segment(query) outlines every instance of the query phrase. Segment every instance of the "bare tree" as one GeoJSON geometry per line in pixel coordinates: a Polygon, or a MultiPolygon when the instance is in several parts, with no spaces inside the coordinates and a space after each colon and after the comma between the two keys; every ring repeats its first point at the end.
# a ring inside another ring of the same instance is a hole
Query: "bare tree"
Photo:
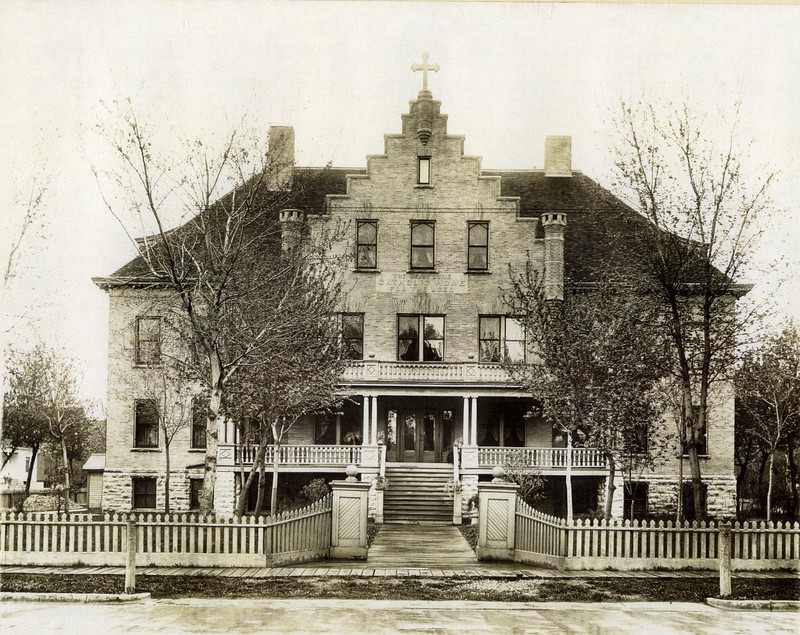
{"type": "Polygon", "coordinates": [[[747,352],[737,374],[737,386],[740,408],[748,415],[740,421],[744,434],[753,437],[765,445],[769,457],[766,515],[768,523],[772,518],[772,499],[775,455],[790,433],[800,426],[800,333],[794,325],[788,325],[778,336],[771,338],[759,349],[747,352]]]}
{"type": "Polygon", "coordinates": [[[695,518],[700,518],[706,512],[698,448],[703,443],[708,415],[709,397],[716,383],[731,381],[734,358],[742,331],[757,316],[754,311],[736,311],[735,302],[750,288],[737,282],[743,276],[764,226],[757,221],[767,210],[769,189],[776,173],[767,170],[746,174],[743,164],[746,154],[737,148],[735,118],[727,141],[719,148],[711,142],[703,120],[694,117],[687,106],[672,108],[662,117],[653,106],[622,104],[616,119],[617,141],[612,150],[617,176],[615,189],[649,221],[645,248],[653,257],[653,291],[663,304],[664,316],[659,322],[672,343],[675,372],[681,387],[681,408],[691,475],[695,518]]]}
{"type": "MultiPolygon", "coordinates": [[[[176,321],[184,320],[181,332],[193,363],[193,375],[208,394],[205,469],[199,509],[206,514],[212,511],[217,455],[218,427],[228,383],[242,369],[267,363],[269,349],[280,344],[282,315],[273,304],[285,296],[272,289],[306,293],[302,284],[317,272],[327,271],[325,257],[337,231],[321,231],[301,250],[281,254],[281,227],[277,212],[287,207],[309,207],[306,196],[314,187],[315,175],[294,178],[293,167],[279,138],[266,145],[263,138],[235,128],[217,149],[201,139],[189,145],[185,158],[159,157],[150,133],[130,114],[112,142],[122,167],[112,176],[117,189],[124,193],[125,205],[132,205],[144,225],[153,227],[155,233],[135,241],[139,255],[139,269],[133,268],[131,276],[171,291],[177,302],[176,321]]],[[[122,206],[107,195],[106,202],[111,213],[122,220],[122,206]]],[[[303,239],[303,229],[296,229],[297,239],[303,239]]]]}
{"type": "Polygon", "coordinates": [[[308,271],[303,267],[296,271],[297,279],[285,279],[280,300],[266,303],[276,314],[273,345],[263,350],[258,358],[259,363],[246,366],[232,379],[228,392],[231,417],[240,424],[241,437],[256,437],[258,445],[252,468],[246,478],[240,477],[242,485],[236,511],[241,515],[245,508],[247,493],[257,473],[259,485],[255,513],[260,514],[265,499],[267,446],[272,445],[272,483],[269,509],[273,516],[277,510],[281,446],[293,425],[304,417],[331,408],[336,398],[344,363],[340,343],[340,326],[335,313],[341,298],[341,281],[338,275],[330,270],[310,276],[308,271]]]}
{"type": "MultiPolygon", "coordinates": [[[[597,283],[587,286],[565,284],[564,300],[547,300],[540,277],[529,265],[525,273],[512,279],[512,290],[506,299],[512,311],[524,324],[536,358],[527,364],[507,363],[508,370],[536,400],[545,419],[563,432],[569,458],[574,442],[594,446],[604,454],[609,468],[605,515],[610,518],[616,468],[622,468],[624,474],[630,474],[638,468],[652,467],[659,454],[660,444],[655,443],[655,429],[661,415],[656,388],[664,374],[665,362],[659,334],[652,330],[652,303],[622,277],[615,283],[597,283]]],[[[567,473],[567,519],[572,519],[571,466],[568,460],[567,473]]]]}

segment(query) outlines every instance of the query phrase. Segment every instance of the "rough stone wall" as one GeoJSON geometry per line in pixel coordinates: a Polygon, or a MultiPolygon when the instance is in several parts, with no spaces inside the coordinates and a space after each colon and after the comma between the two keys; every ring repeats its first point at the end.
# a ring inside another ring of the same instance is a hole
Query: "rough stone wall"
{"type": "Polygon", "coordinates": [[[374,482],[379,473],[375,472],[362,472],[359,477],[360,481],[365,482],[371,482],[372,484],[368,493],[368,517],[374,519],[376,514],[377,504],[377,498],[375,484],[374,482]]]}
{"type": "MultiPolygon", "coordinates": [[[[110,511],[131,511],[133,503],[133,479],[139,477],[156,477],[156,512],[163,512],[165,508],[165,471],[131,470],[120,470],[110,471],[106,470],[103,477],[103,509],[110,511]]],[[[185,470],[170,471],[170,512],[189,511],[190,503],[190,478],[202,476],[185,470]]]]}
{"type": "Polygon", "coordinates": [[[223,515],[233,515],[235,512],[237,491],[235,475],[234,471],[224,470],[217,470],[214,494],[214,508],[217,513],[223,515]]]}
{"type": "Polygon", "coordinates": [[[478,475],[462,475],[461,479],[462,505],[462,517],[465,517],[469,509],[469,500],[478,493],[478,475]]]}

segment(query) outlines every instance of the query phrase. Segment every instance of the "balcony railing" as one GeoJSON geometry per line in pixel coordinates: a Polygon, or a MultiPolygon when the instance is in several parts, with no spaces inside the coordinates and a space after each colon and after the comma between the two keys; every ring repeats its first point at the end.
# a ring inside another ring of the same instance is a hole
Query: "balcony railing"
{"type": "MultiPolygon", "coordinates": [[[[479,447],[478,452],[478,463],[480,467],[505,466],[511,464],[520,464],[543,469],[566,469],[569,462],[568,449],[564,448],[486,447],[479,447]]],[[[583,469],[601,469],[606,467],[605,459],[598,450],[590,448],[571,448],[571,467],[578,470],[583,469]]]]}
{"type": "MultiPolygon", "coordinates": [[[[278,459],[279,465],[319,465],[346,466],[352,464],[357,465],[361,464],[361,446],[345,445],[281,445],[278,449],[278,459]]],[[[218,451],[218,460],[221,465],[237,465],[241,462],[245,465],[252,465],[256,457],[258,450],[258,445],[244,445],[220,444],[218,451]]],[[[276,448],[273,444],[266,448],[265,461],[267,466],[272,465],[275,458],[276,448]]]]}
{"type": "Polygon", "coordinates": [[[347,382],[372,381],[400,381],[460,383],[472,382],[507,383],[511,378],[501,364],[469,362],[455,362],[451,363],[425,362],[370,361],[351,361],[343,374],[343,380],[347,382]]]}

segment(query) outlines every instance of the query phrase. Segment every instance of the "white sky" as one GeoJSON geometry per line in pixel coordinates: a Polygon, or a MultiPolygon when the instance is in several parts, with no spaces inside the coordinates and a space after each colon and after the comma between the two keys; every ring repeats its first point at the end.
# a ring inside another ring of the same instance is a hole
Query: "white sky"
{"type": "MultiPolygon", "coordinates": [[[[0,163],[6,172],[0,183],[0,250],[5,249],[18,216],[11,200],[37,170],[51,173],[45,237],[31,241],[11,298],[3,309],[11,313],[36,301],[11,336],[18,344],[31,341],[36,330],[46,341],[59,343],[85,367],[84,394],[97,400],[105,398],[107,305],[105,294],[90,282],[92,276],[107,275],[133,257],[135,251],[102,203],[91,165],[103,167],[110,153],[95,127],[109,118],[103,105],[130,98],[139,118],[163,130],[166,148],[177,132],[191,137],[228,128],[245,114],[255,125],[294,125],[299,165],[365,166],[365,155],[383,152],[383,134],[400,132],[400,117],[419,90],[421,78],[409,69],[427,50],[442,70],[430,76],[430,88],[449,118],[449,133],[466,135],[466,153],[482,156],[484,168],[541,168],[545,135],[570,134],[573,138],[573,166],[605,184],[610,184],[606,145],[610,111],[621,97],[660,100],[686,98],[713,113],[725,113],[738,98],[742,100],[741,137],[754,140],[752,166],[773,165],[784,173],[774,193],[776,206],[787,210],[760,256],[763,261],[784,257],[783,271],[800,272],[800,223],[798,217],[800,150],[800,6],[534,4],[198,1],[146,2],[5,2],[0,3],[0,163]]],[[[759,280],[757,292],[776,296],[784,312],[800,319],[800,282],[793,278],[776,293],[772,279],[759,280]]]]}

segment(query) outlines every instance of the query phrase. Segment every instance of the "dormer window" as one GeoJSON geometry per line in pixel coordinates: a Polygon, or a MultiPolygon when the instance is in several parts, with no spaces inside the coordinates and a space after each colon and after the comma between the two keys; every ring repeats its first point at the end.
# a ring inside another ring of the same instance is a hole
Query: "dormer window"
{"type": "Polygon", "coordinates": [[[430,185],[431,181],[431,161],[430,157],[418,157],[418,183],[421,185],[430,185]]]}

